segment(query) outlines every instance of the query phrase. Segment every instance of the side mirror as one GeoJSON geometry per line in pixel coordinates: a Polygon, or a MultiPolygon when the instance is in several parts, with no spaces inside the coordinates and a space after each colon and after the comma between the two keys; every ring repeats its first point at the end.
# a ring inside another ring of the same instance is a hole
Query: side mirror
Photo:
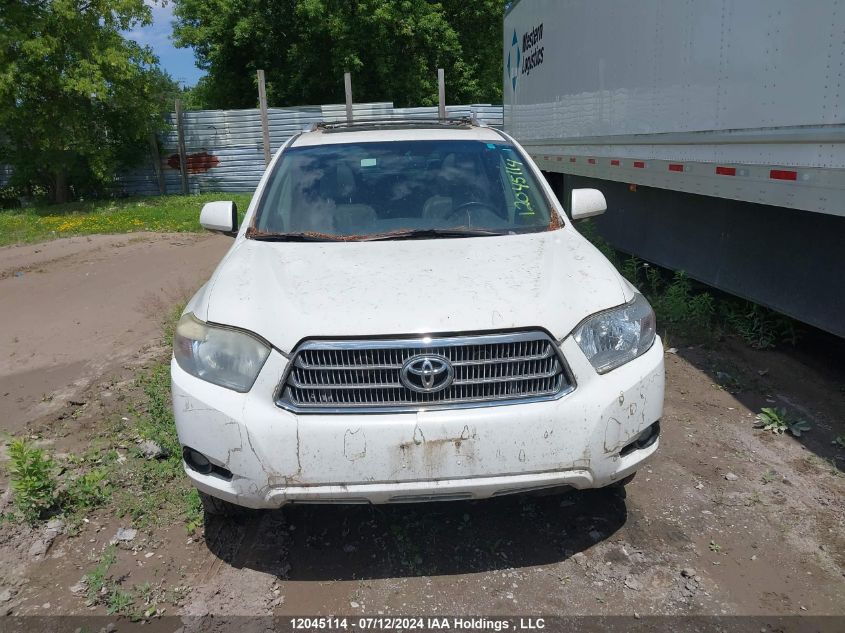
{"type": "Polygon", "coordinates": [[[236,236],[238,229],[238,223],[237,208],[235,202],[231,201],[217,201],[207,203],[203,206],[200,216],[200,225],[207,230],[226,234],[232,236],[236,236]]]}
{"type": "Polygon", "coordinates": [[[602,192],[596,189],[588,188],[573,189],[571,193],[571,207],[570,211],[572,220],[576,220],[590,217],[602,214],[607,208],[606,200],[602,192]]]}

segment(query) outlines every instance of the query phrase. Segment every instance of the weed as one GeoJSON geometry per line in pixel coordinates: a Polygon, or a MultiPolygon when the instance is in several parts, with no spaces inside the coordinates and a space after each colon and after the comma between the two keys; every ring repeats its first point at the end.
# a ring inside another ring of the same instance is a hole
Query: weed
{"type": "Polygon", "coordinates": [[[674,333],[696,339],[713,339],[726,329],[736,332],[748,345],[760,349],[770,348],[781,342],[795,344],[800,334],[799,325],[790,318],[759,305],[694,284],[683,271],[672,272],[639,259],[633,256],[622,258],[598,233],[595,225],[588,220],[578,223],[578,230],[587,239],[635,286],[646,295],[654,308],[659,325],[663,328],[667,327],[674,333]]]}
{"type": "Polygon", "coordinates": [[[761,475],[761,480],[762,484],[767,485],[777,480],[777,472],[771,469],[770,469],[761,475]]]}
{"type": "Polygon", "coordinates": [[[193,535],[203,524],[203,516],[202,503],[196,489],[192,487],[186,491],[183,498],[184,502],[184,507],[183,512],[186,524],[186,528],[189,534],[193,535]]]}
{"type": "Polygon", "coordinates": [[[54,471],[54,463],[44,450],[33,446],[23,439],[12,440],[9,447],[11,486],[14,493],[15,504],[22,515],[28,522],[33,523],[42,517],[44,513],[56,504],[56,481],[54,471]]]}
{"type": "Polygon", "coordinates": [[[622,264],[620,270],[621,274],[633,284],[638,287],[640,286],[640,274],[643,264],[642,260],[634,256],[629,256],[622,264]]]}
{"type": "Polygon", "coordinates": [[[831,443],[841,448],[845,448],[845,435],[838,435],[831,443]]]}
{"type": "Polygon", "coordinates": [[[748,507],[757,505],[763,503],[759,493],[755,491],[748,498],[745,504],[748,507]]]}
{"type": "Polygon", "coordinates": [[[100,559],[93,570],[85,575],[87,586],[87,599],[90,604],[103,604],[108,614],[126,616],[135,621],[143,618],[135,609],[136,596],[134,591],[126,590],[120,587],[118,583],[111,579],[109,575],[109,570],[116,560],[117,552],[117,545],[110,545],[104,550],[100,559]]]}
{"type": "Polygon", "coordinates": [[[804,433],[812,428],[806,421],[788,416],[786,410],[782,408],[774,408],[764,407],[755,419],[755,428],[766,430],[779,435],[787,431],[796,437],[800,437],[804,433]]]}
{"type": "Polygon", "coordinates": [[[114,563],[116,559],[116,545],[111,545],[105,549],[102,556],[93,570],[84,576],[87,584],[87,599],[91,602],[96,602],[107,582],[107,575],[110,568],[114,563]]]}
{"type": "Polygon", "coordinates": [[[707,292],[695,292],[692,287],[692,282],[683,271],[675,272],[672,280],[663,293],[652,299],[654,309],[658,320],[693,338],[711,338],[714,330],[715,302],[712,295],[707,292]]]}
{"type": "Polygon", "coordinates": [[[724,319],[738,335],[750,346],[757,349],[766,349],[774,347],[778,342],[787,342],[793,345],[797,342],[798,336],[795,321],[787,317],[762,306],[746,301],[737,300],[723,302],[724,319]]]}
{"type": "Polygon", "coordinates": [[[62,502],[62,507],[65,512],[85,511],[100,507],[108,502],[112,493],[112,489],[108,479],[108,474],[105,468],[96,468],[77,477],[69,483],[62,502]]]}
{"type": "Polygon", "coordinates": [[[714,553],[719,553],[722,549],[721,545],[717,544],[715,541],[711,540],[708,545],[709,550],[714,553]]]}
{"type": "Polygon", "coordinates": [[[120,615],[133,616],[134,596],[130,592],[122,590],[113,585],[105,598],[107,613],[120,615]]]}
{"type": "Polygon", "coordinates": [[[143,528],[153,524],[183,520],[189,533],[195,533],[203,524],[203,516],[199,496],[193,488],[185,484],[182,467],[181,449],[175,429],[170,398],[169,364],[162,361],[138,378],[137,383],[142,387],[145,397],[139,408],[137,421],[133,430],[142,438],[154,441],[164,450],[166,457],[160,460],[132,459],[124,470],[123,487],[116,502],[118,515],[130,517],[136,527],[143,528]]]}
{"type": "Polygon", "coordinates": [[[161,446],[167,456],[171,457],[181,455],[180,445],[176,434],[171,404],[169,364],[159,363],[149,373],[141,378],[140,383],[147,398],[146,407],[146,413],[136,425],[137,432],[144,439],[152,440],[161,446]]]}

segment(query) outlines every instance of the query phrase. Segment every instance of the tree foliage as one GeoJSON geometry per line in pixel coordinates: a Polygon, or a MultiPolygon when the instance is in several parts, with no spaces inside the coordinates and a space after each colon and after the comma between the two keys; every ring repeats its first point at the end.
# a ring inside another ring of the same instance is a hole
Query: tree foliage
{"type": "Polygon", "coordinates": [[[14,182],[25,187],[47,189],[54,201],[64,201],[69,194],[84,195],[97,190],[112,177],[116,169],[146,155],[150,132],[162,125],[160,112],[166,109],[164,99],[175,91],[173,81],[159,69],[151,50],[123,37],[121,31],[150,23],[152,13],[142,0],[4,0],[0,6],[0,163],[12,164],[14,182]]]}
{"type": "Polygon", "coordinates": [[[448,102],[499,102],[501,98],[501,36],[505,0],[442,0],[438,2],[423,0],[174,0],[176,17],[175,32],[177,43],[194,48],[199,66],[208,72],[192,92],[192,101],[214,108],[243,108],[256,106],[255,70],[265,69],[269,103],[277,106],[334,103],[344,101],[343,72],[350,71],[353,76],[353,94],[356,101],[392,101],[399,106],[437,104],[436,68],[445,68],[448,102]]]}

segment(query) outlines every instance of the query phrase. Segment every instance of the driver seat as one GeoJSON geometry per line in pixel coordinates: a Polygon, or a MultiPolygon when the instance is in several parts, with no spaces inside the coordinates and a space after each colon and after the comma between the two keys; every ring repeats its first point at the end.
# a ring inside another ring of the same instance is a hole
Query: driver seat
{"type": "Polygon", "coordinates": [[[426,200],[422,210],[422,217],[428,219],[444,220],[450,214],[454,206],[452,197],[444,194],[450,192],[451,188],[451,179],[448,175],[454,171],[455,155],[452,153],[445,156],[443,160],[436,176],[433,181],[434,189],[437,193],[426,200]]]}
{"type": "Polygon", "coordinates": [[[450,152],[443,160],[435,184],[435,194],[426,200],[422,212],[422,218],[444,220],[452,213],[456,206],[472,201],[481,201],[485,197],[477,190],[481,176],[477,162],[474,156],[466,154],[459,155],[450,152]]]}

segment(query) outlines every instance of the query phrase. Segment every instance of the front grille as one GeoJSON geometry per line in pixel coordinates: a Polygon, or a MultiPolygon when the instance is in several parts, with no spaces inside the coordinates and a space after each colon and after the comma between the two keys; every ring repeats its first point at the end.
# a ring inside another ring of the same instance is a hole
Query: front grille
{"type": "Polygon", "coordinates": [[[574,386],[555,342],[542,331],[462,337],[350,341],[308,341],[296,350],[277,399],[278,406],[299,412],[400,411],[487,405],[553,399],[571,390],[574,386]],[[438,373],[432,381],[444,381],[448,372],[452,383],[438,391],[426,392],[419,374],[425,359],[429,359],[438,373]]]}

